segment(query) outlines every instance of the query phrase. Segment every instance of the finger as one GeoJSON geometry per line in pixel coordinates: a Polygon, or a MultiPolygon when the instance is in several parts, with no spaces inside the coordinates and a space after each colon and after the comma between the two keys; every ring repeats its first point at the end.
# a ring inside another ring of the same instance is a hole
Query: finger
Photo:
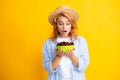
{"type": "Polygon", "coordinates": [[[72,53],[72,49],[70,49],[70,53],[72,53]]]}
{"type": "Polygon", "coordinates": [[[69,50],[69,55],[71,55],[71,50],[69,50]]]}
{"type": "Polygon", "coordinates": [[[62,55],[64,55],[65,51],[64,53],[64,49],[62,52],[62,55]]]}
{"type": "Polygon", "coordinates": [[[58,51],[57,47],[55,50],[58,51]]]}
{"type": "Polygon", "coordinates": [[[70,55],[70,50],[68,50],[66,54],[69,55],[70,55]]]}
{"type": "Polygon", "coordinates": [[[61,52],[60,52],[56,54],[59,56],[61,56],[61,52]]]}
{"type": "Polygon", "coordinates": [[[72,49],[75,50],[75,48],[72,49]]]}
{"type": "Polygon", "coordinates": [[[56,56],[57,54],[58,56],[61,54],[61,50],[59,50],[56,52],[56,56]]]}
{"type": "Polygon", "coordinates": [[[70,57],[73,53],[73,50],[71,49],[69,49],[69,55],[70,57]]]}
{"type": "Polygon", "coordinates": [[[62,55],[65,53],[63,49],[61,52],[61,56],[62,55]]]}
{"type": "Polygon", "coordinates": [[[57,53],[61,52],[59,51],[61,50],[56,50],[57,53]]]}
{"type": "Polygon", "coordinates": [[[73,50],[70,50],[70,56],[74,55],[73,52],[73,50]]]}
{"type": "Polygon", "coordinates": [[[68,51],[67,55],[69,56],[70,54],[68,51]]]}
{"type": "Polygon", "coordinates": [[[62,49],[58,51],[60,52],[57,54],[61,56],[64,52],[62,49]]]}

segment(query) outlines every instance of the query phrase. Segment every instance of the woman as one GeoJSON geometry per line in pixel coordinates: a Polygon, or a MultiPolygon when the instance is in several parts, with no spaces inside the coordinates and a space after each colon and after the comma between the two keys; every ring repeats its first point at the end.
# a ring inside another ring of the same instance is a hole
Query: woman
{"type": "Polygon", "coordinates": [[[43,65],[46,70],[49,74],[48,80],[85,80],[84,71],[88,65],[89,63],[89,58],[87,45],[86,41],[84,37],[78,35],[76,31],[77,30],[77,26],[76,23],[79,17],[77,12],[66,6],[62,6],[60,7],[59,7],[54,11],[50,14],[49,19],[50,24],[53,26],[53,35],[44,42],[42,49],[43,61],[43,65]],[[74,44],[75,49],[70,49],[67,51],[66,52],[62,49],[56,49],[56,45],[61,42],[64,42],[62,41],[69,42],[73,42],[74,44]]]}

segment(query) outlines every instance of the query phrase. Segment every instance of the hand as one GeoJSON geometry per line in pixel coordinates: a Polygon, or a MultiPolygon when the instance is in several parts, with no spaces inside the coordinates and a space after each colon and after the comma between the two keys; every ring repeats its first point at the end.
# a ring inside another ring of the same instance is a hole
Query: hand
{"type": "Polygon", "coordinates": [[[55,70],[59,64],[62,57],[64,53],[64,51],[62,50],[55,49],[56,53],[56,56],[53,58],[52,63],[52,70],[55,70]]]}
{"type": "Polygon", "coordinates": [[[79,64],[78,58],[74,55],[74,51],[75,50],[71,49],[67,51],[66,55],[68,55],[75,66],[78,67],[78,62],[79,64]]]}
{"type": "Polygon", "coordinates": [[[73,49],[69,49],[66,53],[67,56],[72,57],[74,54],[74,50],[73,49]]]}
{"type": "Polygon", "coordinates": [[[64,50],[60,49],[61,50],[56,49],[56,55],[60,57],[62,57],[64,54],[65,53],[64,50]]]}

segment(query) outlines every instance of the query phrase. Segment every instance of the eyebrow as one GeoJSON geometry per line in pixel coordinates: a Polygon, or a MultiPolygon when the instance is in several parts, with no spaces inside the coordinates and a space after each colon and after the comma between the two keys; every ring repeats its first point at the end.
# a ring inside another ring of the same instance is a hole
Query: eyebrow
{"type": "MultiPolygon", "coordinates": [[[[59,21],[59,20],[56,22],[62,22],[64,21],[59,21]]],[[[69,22],[69,23],[71,22],[67,21],[65,22],[69,22]]]]}

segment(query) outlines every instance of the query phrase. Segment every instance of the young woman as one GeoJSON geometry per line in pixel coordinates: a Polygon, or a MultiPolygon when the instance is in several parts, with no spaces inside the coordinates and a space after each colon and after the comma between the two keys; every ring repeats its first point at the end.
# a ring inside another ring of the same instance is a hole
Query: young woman
{"type": "Polygon", "coordinates": [[[76,29],[77,31],[77,26],[76,21],[77,23],[78,17],[79,17],[77,12],[70,8],[66,6],[62,6],[60,7],[59,7],[54,11],[50,14],[49,19],[50,24],[53,26],[53,35],[44,42],[42,49],[43,61],[43,65],[46,70],[49,74],[48,80],[85,80],[85,77],[84,72],[89,63],[89,57],[87,44],[85,38],[77,34],[76,29]],[[64,42],[62,41],[67,42],[73,42],[74,44],[75,49],[70,49],[67,51],[66,52],[62,49],[58,50],[57,48],[56,50],[56,45],[61,42],[64,42]]]}

